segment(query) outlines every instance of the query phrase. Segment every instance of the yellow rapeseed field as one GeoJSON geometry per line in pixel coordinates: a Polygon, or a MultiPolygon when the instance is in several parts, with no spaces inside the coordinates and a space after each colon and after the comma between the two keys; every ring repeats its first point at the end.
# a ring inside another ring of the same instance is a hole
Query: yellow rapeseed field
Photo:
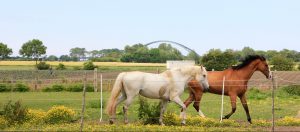
{"type": "MultiPolygon", "coordinates": [[[[133,63],[115,62],[94,62],[95,65],[100,66],[166,66],[166,64],[164,63],[133,63]]],[[[0,66],[30,66],[35,65],[35,61],[0,61],[0,66]]],[[[61,63],[67,66],[82,66],[84,62],[63,62],[55,61],[49,62],[51,61],[47,62],[47,63],[53,66],[57,66],[60,62],[61,63]]]]}

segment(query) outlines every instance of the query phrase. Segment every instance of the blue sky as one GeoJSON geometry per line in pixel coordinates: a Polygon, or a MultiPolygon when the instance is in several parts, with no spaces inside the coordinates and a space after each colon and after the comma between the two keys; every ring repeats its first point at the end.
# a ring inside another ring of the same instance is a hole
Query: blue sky
{"type": "Polygon", "coordinates": [[[50,0],[2,0],[0,3],[0,41],[6,44],[13,49],[14,55],[18,55],[18,51],[23,43],[34,38],[42,40],[47,47],[47,55],[53,54],[57,55],[68,54],[70,48],[77,47],[84,47],[88,50],[97,50],[107,48],[116,48],[123,49],[125,45],[129,45],[139,43],[146,43],[157,40],[169,40],[181,43],[193,49],[200,54],[206,53],[210,49],[215,48],[219,48],[223,50],[228,48],[235,49],[241,49],[245,46],[249,46],[257,50],[280,50],[286,48],[300,51],[300,0],[252,0],[209,0],[205,1],[199,0],[192,1],[172,0],[153,0],[149,1],[135,0],[50,0]]]}

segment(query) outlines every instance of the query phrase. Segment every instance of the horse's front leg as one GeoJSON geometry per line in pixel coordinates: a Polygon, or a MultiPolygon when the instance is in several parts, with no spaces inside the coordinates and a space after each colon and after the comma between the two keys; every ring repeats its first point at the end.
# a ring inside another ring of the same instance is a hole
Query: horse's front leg
{"type": "MultiPolygon", "coordinates": [[[[193,90],[190,90],[189,95],[189,96],[184,102],[184,103],[186,107],[187,108],[194,100],[194,95],[192,91],[193,90]]],[[[184,109],[181,109],[181,113],[183,110],[184,109]]]]}
{"type": "Polygon", "coordinates": [[[184,103],[183,103],[179,97],[180,96],[177,96],[173,98],[173,101],[182,107],[182,113],[181,111],[180,116],[182,120],[181,124],[184,125],[186,124],[186,107],[184,103]]]}
{"type": "Polygon", "coordinates": [[[236,111],[236,97],[238,96],[234,95],[230,95],[231,104],[232,108],[232,111],[224,117],[222,118],[225,119],[229,119],[232,114],[236,111]]]}
{"type": "Polygon", "coordinates": [[[251,119],[249,112],[248,106],[247,103],[245,94],[243,94],[243,95],[239,97],[243,106],[244,109],[246,113],[248,122],[251,124],[252,124],[251,119]]]}
{"type": "Polygon", "coordinates": [[[197,90],[195,90],[194,94],[195,100],[193,105],[195,109],[196,109],[198,113],[201,117],[205,117],[205,116],[201,110],[200,107],[200,103],[203,93],[203,91],[199,89],[197,90]]]}
{"type": "Polygon", "coordinates": [[[159,121],[160,125],[164,125],[163,121],[163,117],[168,101],[169,100],[161,100],[160,108],[161,106],[161,108],[159,121]]]}

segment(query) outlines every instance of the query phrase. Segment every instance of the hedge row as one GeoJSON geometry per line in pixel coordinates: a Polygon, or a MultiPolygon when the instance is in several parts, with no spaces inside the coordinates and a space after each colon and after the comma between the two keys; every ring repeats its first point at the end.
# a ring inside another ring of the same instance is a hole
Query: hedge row
{"type": "MultiPolygon", "coordinates": [[[[74,92],[82,92],[84,87],[83,84],[75,84],[67,85],[55,84],[51,86],[48,86],[42,89],[43,92],[59,92],[63,91],[74,92]]],[[[10,91],[17,92],[26,92],[30,91],[30,87],[28,85],[20,83],[16,83],[18,84],[0,84],[0,92],[12,92],[10,91]]],[[[86,85],[86,92],[93,92],[94,90],[93,86],[91,85],[86,85]]]]}

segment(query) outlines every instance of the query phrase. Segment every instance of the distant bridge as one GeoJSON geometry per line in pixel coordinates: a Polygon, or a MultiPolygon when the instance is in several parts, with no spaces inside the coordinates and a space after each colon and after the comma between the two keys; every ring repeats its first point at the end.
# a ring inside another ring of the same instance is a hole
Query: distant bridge
{"type": "Polygon", "coordinates": [[[196,55],[194,59],[196,64],[199,64],[199,59],[200,57],[198,53],[197,53],[193,50],[184,45],[177,42],[166,40],[156,40],[158,41],[153,41],[149,43],[145,44],[145,46],[147,46],[158,43],[167,43],[174,44],[181,47],[187,51],[190,52],[192,52],[196,55]]]}

